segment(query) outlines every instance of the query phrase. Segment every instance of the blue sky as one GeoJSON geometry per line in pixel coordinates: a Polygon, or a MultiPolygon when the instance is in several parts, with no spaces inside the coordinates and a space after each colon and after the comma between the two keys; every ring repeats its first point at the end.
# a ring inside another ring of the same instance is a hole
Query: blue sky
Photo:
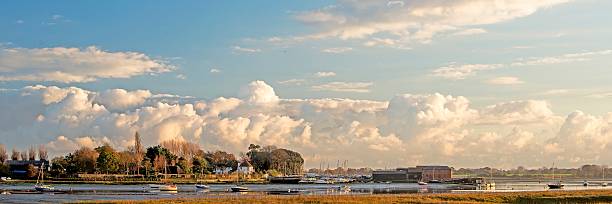
{"type": "MultiPolygon", "coordinates": [[[[111,52],[132,51],[144,53],[152,57],[166,59],[178,67],[176,71],[153,77],[144,75],[127,79],[98,80],[77,85],[97,90],[112,88],[143,89],[209,98],[234,94],[239,87],[253,80],[264,80],[273,85],[281,96],[289,98],[345,97],[365,99],[388,99],[399,93],[420,93],[437,92],[470,96],[477,98],[519,99],[532,98],[531,94],[552,89],[604,89],[596,91],[608,91],[611,87],[604,76],[611,73],[606,67],[610,62],[604,59],[581,63],[538,66],[547,68],[507,70],[484,74],[473,79],[459,81],[439,79],[428,76],[430,71],[451,62],[464,63],[493,63],[508,62],[517,58],[553,56],[584,51],[605,50],[612,46],[609,37],[612,30],[608,21],[612,16],[608,10],[611,2],[590,0],[572,2],[541,9],[530,15],[492,24],[471,26],[486,29],[488,33],[465,36],[436,36],[429,44],[414,43],[411,50],[366,47],[353,40],[330,39],[316,40],[280,47],[265,42],[267,38],[303,35],[318,31],[316,27],[307,25],[295,19],[296,13],[318,9],[336,3],[332,1],[280,2],[276,1],[241,2],[223,1],[141,2],[137,1],[77,2],[66,1],[50,2],[21,1],[4,3],[0,11],[1,26],[0,41],[11,47],[37,48],[56,47],[82,47],[93,46],[111,52]],[[307,79],[317,83],[332,81],[372,82],[371,92],[367,93],[312,91],[309,86],[280,86],[274,82],[299,78],[306,78],[319,71],[337,73],[333,79],[307,79]],[[510,74],[527,82],[519,86],[498,86],[482,85],[482,79],[510,74]],[[322,48],[351,47],[352,51],[339,54],[321,53],[322,48]],[[262,50],[257,53],[237,53],[232,50],[236,46],[262,50]],[[178,73],[187,76],[184,80],[175,78],[178,73]],[[211,74],[210,69],[223,70],[218,74],[211,74]],[[524,50],[512,47],[529,47],[524,50]]],[[[36,83],[63,85],[61,83],[17,81],[3,83],[4,87],[15,88],[36,83]]],[[[568,102],[560,101],[555,110],[566,112],[578,107],[565,107],[568,102]]],[[[586,105],[589,112],[598,111],[586,105]]]]}
{"type": "MultiPolygon", "coordinates": [[[[159,98],[155,94],[174,94],[203,100],[201,107],[221,117],[203,123],[204,132],[216,137],[201,143],[210,148],[224,147],[227,138],[239,136],[219,134],[222,125],[214,126],[226,113],[230,121],[261,116],[259,111],[250,108],[281,99],[297,99],[308,105],[292,111],[275,109],[265,114],[289,116],[300,131],[292,130],[288,137],[298,132],[303,136],[312,128],[312,137],[328,138],[330,131],[362,126],[388,144],[403,142],[409,146],[414,138],[427,137],[428,122],[418,122],[415,128],[407,130],[399,128],[415,121],[443,121],[435,124],[440,134],[467,138],[476,133],[483,138],[514,138],[517,146],[523,147],[526,140],[536,135],[547,135],[531,143],[538,149],[550,148],[550,158],[565,158],[568,164],[583,161],[555,149],[568,137],[566,121],[584,116],[585,120],[605,125],[612,100],[612,14],[612,2],[601,0],[546,0],[534,2],[525,0],[487,1],[425,1],[421,0],[357,1],[348,0],[330,1],[303,1],[8,1],[0,3],[0,93],[10,101],[20,94],[4,94],[9,90],[30,94],[33,85],[44,85],[48,91],[45,97],[58,93],[51,86],[56,86],[77,96],[84,90],[88,90],[89,103],[104,105],[111,113],[137,114],[141,107],[154,106],[159,98]],[[416,116],[402,124],[369,124],[376,118],[389,113],[386,105],[399,101],[411,103],[406,113],[416,116]],[[232,108],[212,112],[214,99],[232,108]],[[333,111],[324,117],[321,104],[335,104],[333,111]],[[237,97],[245,107],[235,105],[231,100],[223,101],[218,97],[237,97]],[[348,117],[343,123],[333,119],[334,114],[348,117]],[[469,100],[469,109],[448,107],[463,107],[463,96],[469,100]],[[497,119],[486,118],[482,113],[501,114],[497,119]],[[117,97],[118,105],[99,96],[117,97]],[[326,127],[330,121],[338,122],[338,127],[326,127]],[[119,93],[107,89],[126,89],[127,93],[119,93]],[[455,118],[471,122],[456,124],[455,118]],[[520,122],[504,117],[523,118],[520,122]],[[503,121],[492,126],[492,120],[503,121]],[[475,120],[473,112],[481,113],[475,120]],[[327,98],[342,98],[340,102],[327,98]],[[362,99],[373,101],[352,101],[362,99]]],[[[0,135],[8,135],[14,144],[22,143],[15,135],[36,134],[26,131],[34,121],[49,120],[58,108],[44,100],[39,113],[26,114],[25,125],[0,126],[0,135]]],[[[43,144],[61,135],[67,137],[48,144],[56,145],[86,136],[93,141],[121,141],[104,132],[88,135],[59,129],[56,134],[35,136],[43,144]]],[[[200,139],[205,135],[195,128],[175,135],[200,139]]],[[[337,153],[330,150],[327,155],[313,155],[307,159],[318,165],[317,160],[334,158],[337,153]]],[[[592,154],[612,150],[612,136],[596,128],[596,136],[610,139],[610,148],[592,154]]],[[[464,139],[440,137],[441,143],[464,144],[464,139]]],[[[375,151],[382,151],[392,146],[363,144],[375,151]]],[[[129,126],[123,133],[147,127],[129,126]]],[[[297,101],[281,100],[282,107],[297,101]]],[[[457,160],[457,164],[474,165],[469,161],[457,160]]],[[[360,164],[373,164],[374,160],[362,160],[360,164]]],[[[441,161],[444,155],[426,161],[441,161]]],[[[203,114],[195,102],[191,107],[203,114]]],[[[450,147],[446,153],[460,150],[450,147]]],[[[62,101],[71,98],[61,94],[62,101]]],[[[150,134],[161,134],[156,128],[150,134]]],[[[515,160],[504,164],[518,164],[515,160]]],[[[54,127],[63,125],[49,122],[54,127]]]]}

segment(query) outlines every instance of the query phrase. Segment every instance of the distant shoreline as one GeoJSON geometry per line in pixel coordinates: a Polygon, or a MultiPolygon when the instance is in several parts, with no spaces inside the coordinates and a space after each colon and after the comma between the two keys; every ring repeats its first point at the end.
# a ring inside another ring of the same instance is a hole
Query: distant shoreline
{"type": "Polygon", "coordinates": [[[85,203],[109,203],[122,204],[126,203],[135,204],[153,204],[180,203],[185,204],[198,203],[202,204],[213,203],[608,203],[612,202],[612,190],[583,190],[579,191],[550,191],[528,192],[481,192],[459,193],[425,194],[407,194],[385,195],[328,195],[318,196],[310,195],[288,196],[262,195],[264,196],[244,196],[215,198],[197,199],[169,199],[133,201],[93,201],[85,203]]]}

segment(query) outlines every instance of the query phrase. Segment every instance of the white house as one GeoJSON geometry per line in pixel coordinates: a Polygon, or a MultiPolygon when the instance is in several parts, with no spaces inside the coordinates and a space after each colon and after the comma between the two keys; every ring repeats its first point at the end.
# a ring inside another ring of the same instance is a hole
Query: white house
{"type": "Polygon", "coordinates": [[[242,174],[249,174],[254,173],[254,167],[246,160],[244,160],[244,161],[238,164],[238,168],[237,171],[242,174]]]}
{"type": "Polygon", "coordinates": [[[213,172],[216,174],[228,174],[233,170],[232,167],[216,167],[213,172]]]}

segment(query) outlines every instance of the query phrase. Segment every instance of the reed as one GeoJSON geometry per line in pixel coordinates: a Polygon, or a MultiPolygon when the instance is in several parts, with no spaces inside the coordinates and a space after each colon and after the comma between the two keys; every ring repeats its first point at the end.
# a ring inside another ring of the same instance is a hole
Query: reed
{"type": "Polygon", "coordinates": [[[253,196],[241,196],[199,199],[195,198],[189,199],[173,199],[130,201],[93,201],[93,203],[137,204],[189,204],[236,203],[276,204],[287,203],[307,203],[311,204],[318,203],[420,203],[452,203],[456,204],[471,203],[612,203],[612,190],[588,190],[586,191],[556,191],[534,192],[513,192],[497,193],[485,192],[456,193],[434,194],[410,194],[388,195],[330,195],[316,196],[312,195],[290,196],[275,196],[271,195],[253,196]]]}

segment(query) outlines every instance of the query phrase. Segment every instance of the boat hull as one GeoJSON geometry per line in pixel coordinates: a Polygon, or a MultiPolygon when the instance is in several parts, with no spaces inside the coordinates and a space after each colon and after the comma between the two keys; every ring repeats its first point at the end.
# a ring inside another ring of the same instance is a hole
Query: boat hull
{"type": "Polygon", "coordinates": [[[232,187],[231,190],[233,192],[247,192],[248,190],[248,188],[244,187],[232,187]]]}
{"type": "Polygon", "coordinates": [[[56,190],[51,186],[43,185],[37,185],[39,186],[35,186],[34,188],[36,191],[43,192],[48,192],[56,190]]]}
{"type": "Polygon", "coordinates": [[[273,177],[269,178],[269,182],[275,184],[299,184],[301,180],[302,182],[302,177],[298,176],[289,176],[285,177],[273,177]]]}
{"type": "Polygon", "coordinates": [[[211,188],[207,185],[196,185],[195,187],[198,189],[208,189],[211,188]]]}

